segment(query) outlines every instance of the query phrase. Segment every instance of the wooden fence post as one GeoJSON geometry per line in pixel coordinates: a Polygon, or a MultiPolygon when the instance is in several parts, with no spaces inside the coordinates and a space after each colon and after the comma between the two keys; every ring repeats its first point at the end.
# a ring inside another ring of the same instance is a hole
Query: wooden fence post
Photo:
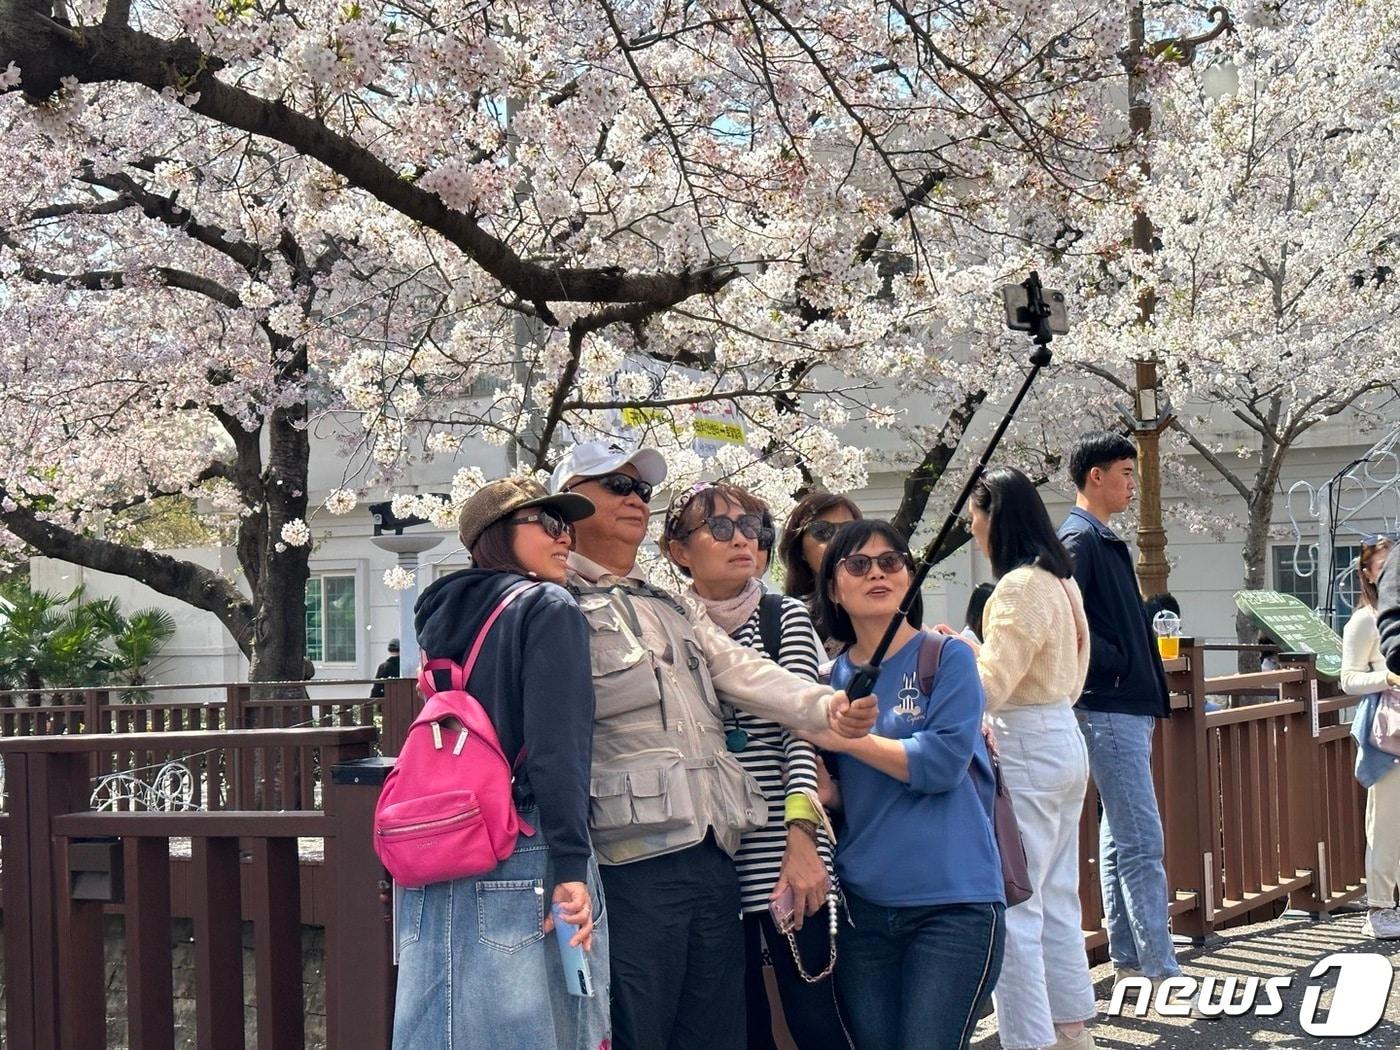
{"type": "Polygon", "coordinates": [[[1213,929],[1213,912],[1219,900],[1215,897],[1214,873],[1216,869],[1212,816],[1215,808],[1210,790],[1205,701],[1204,649],[1195,639],[1181,639],[1181,651],[1187,663],[1186,670],[1172,672],[1168,678],[1173,692],[1186,696],[1186,707],[1174,707],[1170,718],[1161,723],[1164,785],[1162,819],[1165,835],[1165,864],[1172,901],[1180,891],[1194,895],[1194,907],[1173,917],[1173,929],[1201,944],[1213,929]]]}
{"type": "Polygon", "coordinates": [[[385,680],[385,693],[382,699],[382,721],[380,753],[387,756],[397,755],[406,737],[408,731],[422,704],[418,691],[416,680],[411,678],[385,680]]]}
{"type": "Polygon", "coordinates": [[[59,815],[88,810],[90,786],[87,755],[37,752],[6,758],[7,788],[10,800],[9,823],[3,842],[4,879],[7,1033],[9,1045],[37,1050],[102,1050],[105,1044],[105,1002],[102,903],[73,900],[67,858],[68,840],[54,834],[53,821],[59,815]]]}
{"type": "Polygon", "coordinates": [[[334,834],[325,840],[325,864],[333,879],[332,915],[326,926],[325,968],[328,1050],[354,1050],[390,1045],[394,980],[389,914],[378,902],[388,879],[372,847],[374,811],[383,782],[394,762],[390,758],[366,757],[350,761],[337,761],[326,748],[321,760],[333,770],[323,789],[324,812],[334,820],[334,834]]]}
{"type": "Polygon", "coordinates": [[[1280,685],[1280,699],[1300,701],[1303,709],[1286,718],[1286,782],[1280,803],[1286,803],[1289,828],[1289,862],[1297,872],[1311,872],[1312,879],[1307,889],[1298,891],[1290,903],[1309,912],[1315,918],[1325,912],[1329,895],[1324,836],[1324,796],[1320,776],[1320,757],[1317,739],[1320,729],[1317,705],[1317,682],[1312,654],[1279,654],[1279,665],[1303,666],[1307,673],[1302,681],[1280,685]]]}

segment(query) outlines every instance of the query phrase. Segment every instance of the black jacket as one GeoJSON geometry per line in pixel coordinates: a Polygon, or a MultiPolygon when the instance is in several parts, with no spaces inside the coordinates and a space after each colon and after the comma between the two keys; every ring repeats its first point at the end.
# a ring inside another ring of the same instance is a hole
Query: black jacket
{"type": "Polygon", "coordinates": [[[1377,621],[1381,647],[1388,669],[1393,673],[1400,674],[1400,543],[1391,548],[1378,581],[1377,621]]]}
{"type": "MultiPolygon", "coordinates": [[[[523,773],[539,810],[539,824],[549,848],[554,882],[584,882],[591,851],[588,822],[594,705],[588,627],[572,596],[561,587],[546,582],[512,603],[492,628],[466,686],[491,718],[505,755],[513,761],[524,748],[523,773]]],[[[426,658],[450,658],[462,664],[488,614],[508,591],[525,580],[511,573],[469,568],[442,578],[425,590],[415,605],[415,624],[419,647],[426,658]]]]}
{"type": "Polygon", "coordinates": [[[1075,507],[1058,532],[1074,561],[1074,576],[1080,588],[1091,635],[1090,661],[1086,684],[1076,706],[1088,710],[1168,717],[1170,711],[1166,681],[1147,613],[1142,601],[1126,542],[1088,512],[1075,507]]]}
{"type": "MultiPolygon", "coordinates": [[[[382,680],[400,677],[400,654],[394,652],[378,665],[374,675],[376,680],[382,680]]],[[[382,681],[376,681],[372,686],[369,694],[371,698],[383,697],[386,693],[382,681]]]]}

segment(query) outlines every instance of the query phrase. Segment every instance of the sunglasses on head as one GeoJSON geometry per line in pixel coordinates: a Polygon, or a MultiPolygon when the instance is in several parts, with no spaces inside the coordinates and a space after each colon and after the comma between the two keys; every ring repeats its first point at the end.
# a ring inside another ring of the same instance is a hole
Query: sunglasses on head
{"type": "Polygon", "coordinates": [[[910,556],[902,552],[890,550],[875,556],[860,554],[852,554],[838,560],[837,565],[844,566],[848,574],[854,577],[864,577],[870,573],[872,566],[878,565],[880,571],[886,575],[892,575],[896,572],[910,567],[912,563],[910,556]]]}
{"type": "Polygon", "coordinates": [[[758,514],[744,514],[736,518],[716,515],[705,518],[693,528],[687,532],[685,538],[702,528],[707,528],[714,539],[719,542],[729,542],[733,539],[736,528],[743,536],[756,541],[761,550],[771,550],[775,533],[772,527],[764,525],[762,516],[758,514]]]}
{"type": "Polygon", "coordinates": [[[509,524],[516,525],[538,523],[548,536],[552,539],[557,539],[566,534],[572,537],[573,533],[572,525],[568,522],[555,510],[549,507],[540,507],[535,513],[509,519],[509,524]]]}
{"type": "Polygon", "coordinates": [[[820,545],[824,545],[830,542],[843,523],[818,519],[810,522],[805,526],[802,531],[820,545]]]}
{"type": "Polygon", "coordinates": [[[644,503],[650,503],[654,489],[653,485],[624,473],[616,472],[583,479],[566,490],[572,491],[581,485],[590,481],[596,482],[609,492],[624,499],[635,492],[644,503]]]}

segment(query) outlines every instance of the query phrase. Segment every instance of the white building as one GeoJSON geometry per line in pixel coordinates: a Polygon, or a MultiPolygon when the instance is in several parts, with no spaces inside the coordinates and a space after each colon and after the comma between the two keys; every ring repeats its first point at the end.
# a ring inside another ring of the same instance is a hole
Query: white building
{"type": "MultiPolygon", "coordinates": [[[[371,492],[355,511],[341,518],[318,513],[311,522],[315,541],[307,599],[308,646],[320,680],[369,677],[386,654],[389,641],[400,635],[399,596],[381,580],[396,558],[373,544],[369,502],[388,498],[388,492],[371,492]]],[[[40,557],[31,563],[32,586],[62,592],[82,583],[90,597],[115,596],[129,609],[155,605],[168,608],[177,618],[179,628],[153,673],[163,683],[231,681],[246,677],[247,665],[214,616],[166,598],[133,581],[40,557]]],[[[1270,544],[1267,587],[1295,594],[1309,605],[1320,604],[1318,574],[1294,566],[1296,542],[1291,515],[1297,517],[1305,544],[1317,541],[1319,524],[1297,498],[1290,509],[1289,488],[1299,481],[1321,486],[1369,448],[1376,435],[1362,435],[1346,417],[1317,427],[1288,458],[1274,512],[1275,537],[1270,544]]],[[[1234,641],[1234,592],[1242,587],[1241,532],[1237,529],[1221,539],[1189,534],[1168,516],[1170,588],[1182,605],[1184,633],[1216,641],[1234,641]]],[[[926,616],[929,623],[945,622],[960,627],[971,587],[992,577],[986,562],[969,544],[937,569],[926,590],[926,616]]],[[[868,487],[852,495],[869,516],[889,516],[899,503],[909,450],[895,446],[886,432],[871,453],[873,465],[868,487]]],[[[475,462],[489,478],[507,471],[504,449],[478,444],[454,459],[442,457],[414,469],[393,492],[445,492],[457,467],[475,462]]],[[[1378,499],[1347,523],[1337,540],[1339,562],[1355,557],[1360,533],[1393,529],[1400,514],[1400,492],[1378,499]]],[[[468,559],[454,535],[422,524],[412,531],[440,535],[442,542],[419,558],[418,586],[468,565],[468,559]]],[[[344,481],[335,440],[313,441],[312,508],[344,481]]],[[[1073,491],[1066,477],[1057,478],[1042,489],[1053,520],[1060,521],[1072,503],[1073,491]]],[[[212,548],[171,552],[237,575],[233,551],[212,548]]],[[[1220,512],[1242,518],[1244,510],[1236,493],[1220,481],[1212,487],[1220,512]]],[[[942,488],[941,498],[949,501],[964,477],[961,466],[942,488]]],[[[1168,508],[1184,499],[1168,477],[1163,503],[1168,508]]],[[[1223,654],[1214,670],[1233,670],[1232,660],[1223,654]]],[[[1396,464],[1390,462],[1377,473],[1400,477],[1396,464]]],[[[928,519],[942,513],[931,502],[928,519]]]]}

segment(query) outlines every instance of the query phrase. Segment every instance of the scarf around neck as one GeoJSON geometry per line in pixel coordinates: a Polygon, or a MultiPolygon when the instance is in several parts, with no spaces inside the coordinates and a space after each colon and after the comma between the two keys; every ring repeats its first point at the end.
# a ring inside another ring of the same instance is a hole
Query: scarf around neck
{"type": "Polygon", "coordinates": [[[702,603],[711,619],[726,633],[731,635],[753,615],[763,595],[763,588],[756,579],[751,578],[736,597],[725,599],[707,599],[697,593],[692,583],[690,590],[693,596],[702,603]]]}

